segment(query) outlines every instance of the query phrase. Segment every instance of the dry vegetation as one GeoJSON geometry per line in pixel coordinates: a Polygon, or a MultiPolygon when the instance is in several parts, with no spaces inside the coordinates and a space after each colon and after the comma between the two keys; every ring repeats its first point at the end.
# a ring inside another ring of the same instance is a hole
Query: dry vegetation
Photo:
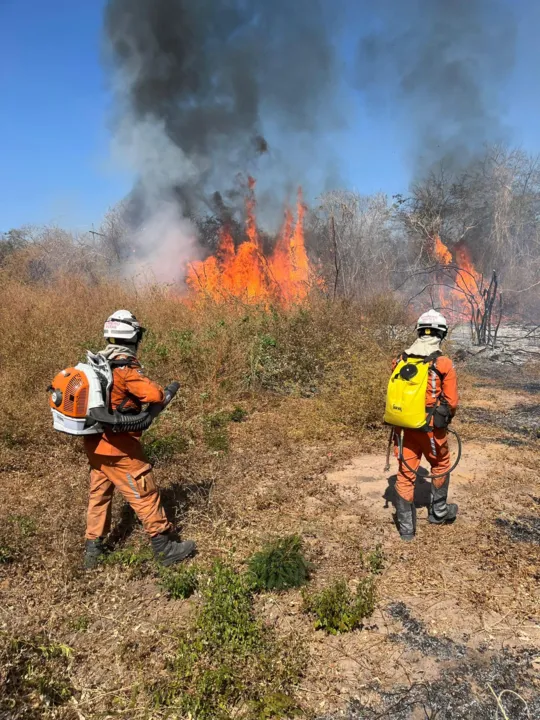
{"type": "MultiPolygon", "coordinates": [[[[327,475],[353,458],[384,454],[386,433],[379,423],[390,357],[398,346],[395,330],[408,320],[394,301],[376,300],[361,307],[316,297],[294,310],[184,302],[164,287],[136,289],[91,277],[53,276],[37,281],[31,275],[34,259],[25,250],[13,253],[0,272],[0,594],[0,718],[243,718],[332,717],[352,700],[347,718],[406,718],[410,709],[427,708],[425,717],[465,717],[436,710],[449,704],[439,683],[441,666],[453,692],[478,694],[468,718],[494,717],[496,702],[489,688],[519,692],[524,700],[504,705],[512,718],[521,718],[525,702],[532,718],[538,705],[531,693],[537,606],[538,554],[533,543],[517,543],[493,521],[539,514],[531,469],[537,465],[536,439],[505,450],[507,464],[466,486],[464,519],[453,528],[421,527],[421,541],[403,549],[383,502],[370,500],[327,475]],[[101,347],[101,322],[114,308],[129,306],[149,329],[142,357],[149,374],[162,382],[177,379],[183,384],[177,400],[146,436],[146,447],[155,464],[167,509],[185,536],[196,538],[200,555],[181,573],[160,573],[152,563],[139,525],[117,497],[115,509],[114,551],[104,566],[91,574],[81,571],[88,469],[79,441],[53,433],[44,391],[56,371],[83,358],[85,349],[101,347]],[[288,547],[305,556],[281,590],[267,590],[288,547]],[[254,567],[264,580],[249,581],[254,567]]],[[[461,426],[467,441],[498,461],[506,431],[465,418],[461,426]]],[[[476,406],[498,389],[490,380],[482,391],[472,375],[465,384],[465,406],[476,406]]]]}

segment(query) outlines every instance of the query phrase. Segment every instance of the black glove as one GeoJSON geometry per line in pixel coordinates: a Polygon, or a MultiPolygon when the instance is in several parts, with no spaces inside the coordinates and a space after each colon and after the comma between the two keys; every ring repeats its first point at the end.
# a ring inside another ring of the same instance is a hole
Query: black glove
{"type": "Polygon", "coordinates": [[[163,404],[164,407],[169,404],[177,393],[180,387],[180,383],[175,381],[171,383],[164,389],[165,397],[163,404]]]}

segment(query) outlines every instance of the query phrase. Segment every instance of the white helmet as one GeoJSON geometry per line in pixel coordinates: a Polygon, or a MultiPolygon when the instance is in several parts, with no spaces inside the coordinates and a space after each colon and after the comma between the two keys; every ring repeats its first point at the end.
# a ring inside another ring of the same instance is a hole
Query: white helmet
{"type": "Polygon", "coordinates": [[[104,325],[104,338],[121,343],[121,342],[132,344],[139,342],[142,337],[144,330],[133,314],[127,310],[116,310],[107,320],[104,325]]]}
{"type": "Polygon", "coordinates": [[[440,313],[433,309],[421,315],[417,322],[416,327],[417,333],[421,330],[432,330],[442,334],[443,339],[445,337],[448,331],[448,325],[444,316],[440,313]]]}

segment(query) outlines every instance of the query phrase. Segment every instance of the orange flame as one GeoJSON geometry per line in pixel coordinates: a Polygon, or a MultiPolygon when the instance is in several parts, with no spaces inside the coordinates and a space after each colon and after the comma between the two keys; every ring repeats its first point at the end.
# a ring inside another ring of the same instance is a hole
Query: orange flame
{"type": "Polygon", "coordinates": [[[300,301],[306,297],[312,272],[306,250],[304,236],[304,222],[305,210],[301,188],[298,193],[296,223],[291,211],[286,209],[284,224],[273,252],[268,258],[263,254],[256,222],[256,201],[254,192],[255,180],[249,177],[248,193],[246,200],[246,240],[235,249],[233,239],[228,228],[222,228],[217,252],[204,261],[191,263],[185,280],[189,288],[198,293],[206,294],[218,302],[233,297],[241,299],[246,302],[262,302],[277,301],[287,306],[300,301]]]}
{"type": "Polygon", "coordinates": [[[434,258],[443,266],[447,268],[452,266],[455,271],[453,278],[453,286],[448,287],[449,280],[445,277],[445,281],[438,286],[439,302],[441,307],[456,321],[471,317],[471,313],[481,306],[482,300],[483,276],[475,268],[467,248],[462,245],[457,245],[455,249],[455,258],[439,236],[435,236],[432,251],[434,258]]]}
{"type": "Polygon", "coordinates": [[[433,253],[435,257],[440,263],[444,265],[448,265],[452,263],[452,256],[446,245],[442,242],[439,236],[435,236],[434,240],[434,244],[433,253]]]}

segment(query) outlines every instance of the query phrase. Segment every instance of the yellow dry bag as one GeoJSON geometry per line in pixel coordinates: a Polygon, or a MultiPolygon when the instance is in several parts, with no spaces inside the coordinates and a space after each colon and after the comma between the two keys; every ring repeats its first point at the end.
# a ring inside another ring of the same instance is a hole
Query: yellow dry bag
{"type": "Polygon", "coordinates": [[[392,374],[388,386],[384,422],[393,426],[410,429],[428,429],[428,421],[426,411],[426,394],[430,369],[439,353],[435,357],[432,355],[425,358],[402,356],[392,374]]]}

